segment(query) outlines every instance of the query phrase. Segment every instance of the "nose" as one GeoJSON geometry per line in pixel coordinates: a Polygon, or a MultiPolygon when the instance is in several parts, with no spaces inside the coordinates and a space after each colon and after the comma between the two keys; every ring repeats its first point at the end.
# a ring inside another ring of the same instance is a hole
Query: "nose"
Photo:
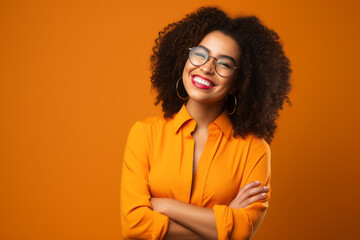
{"type": "Polygon", "coordinates": [[[210,58],[205,64],[201,66],[201,70],[205,73],[212,74],[214,74],[215,68],[215,64],[216,60],[211,57],[210,58]]]}

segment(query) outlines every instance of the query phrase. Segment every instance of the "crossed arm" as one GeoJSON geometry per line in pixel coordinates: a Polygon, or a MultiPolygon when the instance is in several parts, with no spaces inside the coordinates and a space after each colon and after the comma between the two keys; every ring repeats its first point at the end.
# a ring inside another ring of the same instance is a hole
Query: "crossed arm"
{"type": "Polygon", "coordinates": [[[213,210],[210,208],[201,207],[190,204],[185,203],[174,199],[164,198],[151,198],[151,204],[154,211],[164,214],[170,218],[168,230],[165,235],[164,239],[203,239],[202,236],[208,239],[218,239],[215,218],[213,210]]]}
{"type": "MultiPolygon", "coordinates": [[[[174,199],[164,198],[151,198],[151,203],[153,210],[169,217],[169,225],[168,230],[163,239],[218,239],[214,210],[210,208],[201,207],[185,203],[174,199]]],[[[261,182],[251,182],[242,188],[234,199],[229,205],[234,209],[245,208],[255,202],[266,198],[266,193],[269,189],[265,187],[257,187],[261,182]]]]}
{"type": "Polygon", "coordinates": [[[192,240],[202,240],[206,239],[204,238],[185,227],[181,225],[170,219],[169,220],[169,225],[168,230],[166,234],[163,239],[164,240],[181,240],[185,239],[192,240]]]}

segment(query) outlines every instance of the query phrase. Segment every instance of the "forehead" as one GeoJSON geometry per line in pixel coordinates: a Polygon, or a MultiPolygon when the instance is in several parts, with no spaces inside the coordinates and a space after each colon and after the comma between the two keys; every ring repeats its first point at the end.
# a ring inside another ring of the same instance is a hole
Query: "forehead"
{"type": "Polygon", "coordinates": [[[226,55],[231,57],[235,59],[237,62],[240,57],[240,48],[236,41],[231,37],[219,31],[215,31],[206,35],[199,44],[205,47],[210,50],[210,54],[215,57],[222,55],[226,55]]]}

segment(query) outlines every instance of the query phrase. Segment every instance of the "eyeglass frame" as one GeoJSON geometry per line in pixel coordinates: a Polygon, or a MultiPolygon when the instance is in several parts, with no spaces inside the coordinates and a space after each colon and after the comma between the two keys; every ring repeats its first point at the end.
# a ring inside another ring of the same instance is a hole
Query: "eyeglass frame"
{"type": "Polygon", "coordinates": [[[214,65],[215,71],[219,76],[224,77],[228,77],[232,75],[235,71],[240,69],[236,66],[236,62],[230,57],[222,56],[219,58],[224,57],[230,59],[234,64],[234,68],[232,72],[228,75],[224,76],[219,74],[216,67],[216,64],[219,59],[213,56],[210,56],[208,51],[205,47],[201,46],[194,46],[196,47],[189,48],[189,53],[188,58],[191,64],[192,64],[195,66],[202,66],[208,62],[210,58],[214,58],[215,59],[215,63],[214,65]],[[193,48],[201,48],[205,50],[206,51],[208,56],[206,61],[202,64],[201,65],[197,65],[192,63],[190,59],[190,53],[193,48]]]}

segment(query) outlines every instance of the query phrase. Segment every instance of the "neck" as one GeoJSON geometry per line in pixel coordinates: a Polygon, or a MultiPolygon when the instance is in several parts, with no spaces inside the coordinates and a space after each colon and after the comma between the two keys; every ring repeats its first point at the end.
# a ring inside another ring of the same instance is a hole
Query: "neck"
{"type": "Polygon", "coordinates": [[[194,101],[190,98],[186,104],[186,107],[189,113],[193,118],[196,122],[196,128],[206,128],[207,130],[208,125],[216,119],[223,112],[224,108],[225,100],[214,103],[203,103],[194,101]]]}

